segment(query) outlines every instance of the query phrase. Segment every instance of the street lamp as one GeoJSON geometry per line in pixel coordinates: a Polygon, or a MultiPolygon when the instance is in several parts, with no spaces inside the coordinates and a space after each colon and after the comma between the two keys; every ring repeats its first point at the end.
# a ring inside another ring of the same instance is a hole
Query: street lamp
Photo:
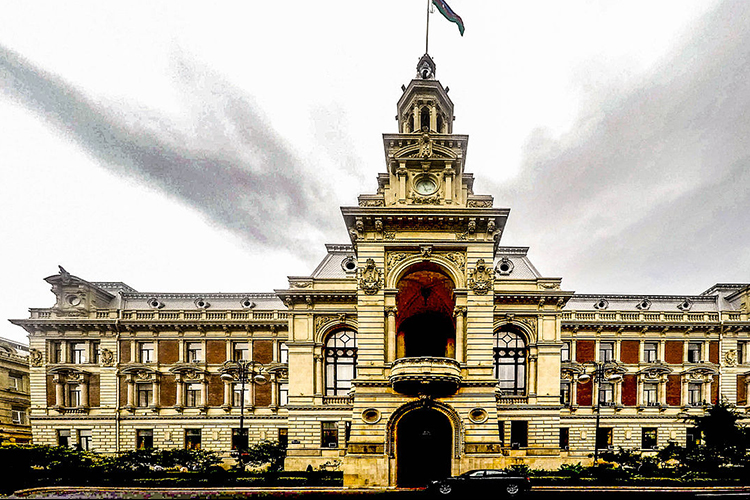
{"type": "MultiPolygon", "coordinates": [[[[224,381],[232,383],[236,381],[241,384],[240,391],[240,410],[239,433],[240,441],[238,445],[238,466],[240,470],[244,470],[243,453],[246,449],[247,443],[244,426],[245,387],[247,383],[265,384],[268,380],[267,376],[263,371],[262,364],[248,360],[241,359],[237,360],[224,362],[220,378],[224,381]]],[[[231,393],[233,398],[234,391],[233,387],[231,393]]]]}
{"type": "MultiPolygon", "coordinates": [[[[620,381],[623,377],[617,364],[608,361],[606,362],[593,362],[594,370],[591,375],[584,373],[577,377],[578,382],[585,383],[593,380],[596,385],[596,418],[594,442],[594,465],[596,465],[598,458],[598,444],[600,424],[601,394],[601,381],[613,382],[620,381]]],[[[594,392],[592,386],[592,397],[594,392]]]]}

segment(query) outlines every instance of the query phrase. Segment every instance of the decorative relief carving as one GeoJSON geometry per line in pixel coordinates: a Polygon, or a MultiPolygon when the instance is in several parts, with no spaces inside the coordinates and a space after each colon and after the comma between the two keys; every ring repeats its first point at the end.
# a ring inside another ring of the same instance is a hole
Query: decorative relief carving
{"type": "Polygon", "coordinates": [[[392,315],[395,316],[398,314],[398,310],[396,306],[386,306],[384,309],[385,315],[388,316],[392,315]]]}
{"type": "Polygon", "coordinates": [[[432,245],[420,245],[420,250],[421,256],[423,260],[428,260],[431,258],[433,249],[432,245]]]}
{"type": "Polygon", "coordinates": [[[387,257],[387,264],[388,270],[392,269],[394,265],[403,260],[407,258],[408,254],[401,252],[395,253],[389,253],[387,257]]]}
{"type": "Polygon", "coordinates": [[[467,230],[469,234],[474,234],[476,231],[476,220],[472,218],[473,219],[470,219],[467,226],[467,230]]]}
{"type": "Polygon", "coordinates": [[[492,288],[494,281],[494,269],[486,265],[484,259],[478,259],[474,269],[469,270],[467,282],[468,286],[477,294],[482,295],[487,294],[492,288]]]}
{"type": "Polygon", "coordinates": [[[493,204],[491,200],[469,200],[467,206],[473,208],[491,208],[493,204]]]}
{"type": "Polygon", "coordinates": [[[360,200],[359,202],[359,206],[362,207],[381,207],[385,206],[384,200],[382,199],[369,199],[367,200],[360,200]]]}
{"type": "Polygon", "coordinates": [[[427,197],[418,196],[413,199],[413,204],[432,204],[436,205],[440,204],[441,200],[439,194],[435,194],[427,197]]]}
{"type": "Polygon", "coordinates": [[[444,255],[448,260],[454,263],[460,270],[465,272],[466,263],[466,259],[463,253],[457,252],[450,252],[444,255]]]}
{"type": "Polygon", "coordinates": [[[114,353],[110,350],[105,348],[101,348],[100,353],[101,366],[109,367],[114,366],[115,360],[114,353]]]}
{"type": "Polygon", "coordinates": [[[29,358],[30,365],[35,367],[39,367],[43,365],[43,355],[41,351],[31,348],[29,358]]]}
{"type": "Polygon", "coordinates": [[[538,322],[535,316],[530,317],[526,316],[521,317],[517,317],[517,320],[529,327],[530,331],[536,334],[537,332],[537,328],[538,322]]]}
{"type": "Polygon", "coordinates": [[[315,331],[320,332],[323,326],[331,322],[336,321],[337,317],[336,315],[317,315],[315,318],[315,331]]]}
{"type": "Polygon", "coordinates": [[[538,289],[543,290],[560,290],[560,284],[558,283],[538,283],[538,289]]]}
{"type": "Polygon", "coordinates": [[[393,240],[395,239],[396,233],[394,232],[390,232],[384,231],[383,234],[383,238],[386,240],[393,240]]]}
{"type": "Polygon", "coordinates": [[[423,158],[427,158],[431,157],[433,153],[432,142],[428,133],[426,132],[421,135],[420,141],[420,146],[419,155],[423,158]]]}
{"type": "Polygon", "coordinates": [[[460,315],[465,317],[469,309],[465,306],[456,306],[453,312],[453,316],[455,317],[460,315]]]}
{"type": "Polygon", "coordinates": [[[292,282],[290,283],[291,287],[296,288],[306,288],[310,287],[314,284],[310,281],[311,282],[292,282]]]}
{"type": "Polygon", "coordinates": [[[384,229],[384,226],[382,220],[378,218],[378,219],[375,220],[374,225],[375,230],[382,233],[384,229]]]}
{"type": "Polygon", "coordinates": [[[728,366],[733,367],[737,365],[737,350],[733,349],[727,351],[724,357],[724,361],[726,366],[728,366]]]}
{"type": "Polygon", "coordinates": [[[373,259],[367,259],[364,268],[360,268],[359,273],[359,284],[366,295],[373,295],[377,293],[381,287],[383,279],[381,270],[377,268],[373,259]]]}
{"type": "Polygon", "coordinates": [[[455,236],[457,240],[462,241],[467,240],[468,236],[468,230],[467,232],[461,233],[455,233],[455,236]]]}

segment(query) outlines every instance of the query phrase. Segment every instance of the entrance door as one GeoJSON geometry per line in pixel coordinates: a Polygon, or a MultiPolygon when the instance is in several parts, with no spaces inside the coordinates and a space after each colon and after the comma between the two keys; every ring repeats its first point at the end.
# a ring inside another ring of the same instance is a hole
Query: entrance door
{"type": "Polygon", "coordinates": [[[444,414],[432,409],[417,409],[406,414],[398,422],[396,432],[397,485],[401,487],[419,487],[426,486],[430,481],[450,476],[451,470],[452,436],[452,427],[450,421],[444,414]]]}

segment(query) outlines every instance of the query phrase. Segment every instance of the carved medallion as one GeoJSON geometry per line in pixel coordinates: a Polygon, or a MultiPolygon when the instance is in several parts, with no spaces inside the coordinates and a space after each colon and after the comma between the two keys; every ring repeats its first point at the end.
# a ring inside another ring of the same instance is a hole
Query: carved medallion
{"type": "Polygon", "coordinates": [[[370,295],[376,294],[382,286],[382,271],[377,268],[373,259],[367,259],[364,267],[359,269],[359,284],[365,294],[370,295]]]}
{"type": "Polygon", "coordinates": [[[102,348],[100,352],[101,354],[100,358],[102,367],[103,366],[109,367],[114,366],[115,362],[114,354],[110,349],[102,348]]]}
{"type": "Polygon", "coordinates": [[[469,270],[467,282],[468,286],[477,294],[482,295],[487,294],[492,288],[494,281],[494,269],[486,265],[484,259],[479,259],[474,269],[469,270]]]}
{"type": "Polygon", "coordinates": [[[43,356],[41,351],[32,348],[30,350],[29,361],[31,366],[38,367],[43,365],[43,356]]]}

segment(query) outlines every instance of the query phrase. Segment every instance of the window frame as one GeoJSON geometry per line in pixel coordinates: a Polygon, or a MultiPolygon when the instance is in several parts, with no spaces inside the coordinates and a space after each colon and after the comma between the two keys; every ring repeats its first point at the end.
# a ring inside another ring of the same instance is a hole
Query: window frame
{"type": "Polygon", "coordinates": [[[198,450],[202,448],[202,428],[185,428],[184,433],[184,449],[189,450],[198,450]]]}
{"type": "Polygon", "coordinates": [[[150,364],[155,362],[155,342],[138,342],[138,359],[139,363],[150,364]]]}
{"type": "Polygon", "coordinates": [[[352,389],[352,381],[357,377],[357,356],[358,352],[357,341],[357,333],[354,329],[348,328],[342,328],[334,331],[327,335],[323,350],[325,378],[325,384],[324,391],[326,396],[348,396],[352,389]],[[350,379],[340,375],[341,371],[339,368],[344,368],[351,367],[352,375],[350,379]],[[340,343],[342,335],[347,335],[349,339],[340,343]]]}
{"type": "Polygon", "coordinates": [[[643,427],[641,430],[641,449],[652,450],[658,448],[658,427],[643,427]]]}
{"type": "Polygon", "coordinates": [[[644,341],[643,362],[646,363],[654,363],[658,361],[658,349],[660,343],[656,342],[644,341]],[[649,355],[653,353],[653,356],[649,355]]]}
{"type": "Polygon", "coordinates": [[[328,449],[334,449],[339,447],[339,440],[338,421],[321,421],[321,448],[328,449]]]}
{"type": "Polygon", "coordinates": [[[659,406],[659,384],[656,382],[644,382],[642,392],[642,404],[645,406],[659,406]],[[648,395],[653,393],[653,399],[648,395]]]}
{"type": "Polygon", "coordinates": [[[154,449],[153,436],[153,429],[136,429],[136,444],[135,449],[154,449]]]}
{"type": "Polygon", "coordinates": [[[527,365],[528,357],[528,344],[524,335],[514,329],[501,329],[495,331],[493,337],[493,376],[498,382],[498,387],[504,394],[525,395],[528,387],[527,381],[528,373],[527,365]],[[500,379],[501,375],[505,376],[504,370],[512,373],[512,378],[506,378],[500,379]]]}
{"type": "Polygon", "coordinates": [[[571,360],[571,342],[569,341],[564,341],[561,348],[561,362],[570,362],[571,360]]]}
{"type": "Polygon", "coordinates": [[[185,344],[186,355],[186,359],[188,363],[200,363],[204,362],[204,347],[202,342],[196,341],[190,341],[185,344]]]}
{"type": "Polygon", "coordinates": [[[154,401],[153,386],[151,383],[136,383],[136,407],[143,408],[147,408],[152,405],[154,401]],[[146,394],[146,404],[143,404],[142,399],[142,395],[146,394]]]}
{"type": "Polygon", "coordinates": [[[611,341],[605,341],[599,343],[599,348],[598,353],[600,362],[610,362],[615,360],[615,343],[611,341]]]}
{"type": "Polygon", "coordinates": [[[70,360],[71,364],[88,364],[88,359],[86,351],[88,346],[85,342],[71,342],[69,346],[70,348],[70,360]]]}
{"type": "Polygon", "coordinates": [[[702,342],[688,342],[687,353],[687,363],[698,363],[702,362],[702,342]]]}
{"type": "Polygon", "coordinates": [[[184,384],[185,386],[185,407],[199,407],[201,404],[202,389],[203,389],[201,382],[188,382],[184,384]]]}
{"type": "Polygon", "coordinates": [[[78,446],[84,451],[90,451],[92,447],[92,429],[80,429],[78,432],[78,446]]]}

